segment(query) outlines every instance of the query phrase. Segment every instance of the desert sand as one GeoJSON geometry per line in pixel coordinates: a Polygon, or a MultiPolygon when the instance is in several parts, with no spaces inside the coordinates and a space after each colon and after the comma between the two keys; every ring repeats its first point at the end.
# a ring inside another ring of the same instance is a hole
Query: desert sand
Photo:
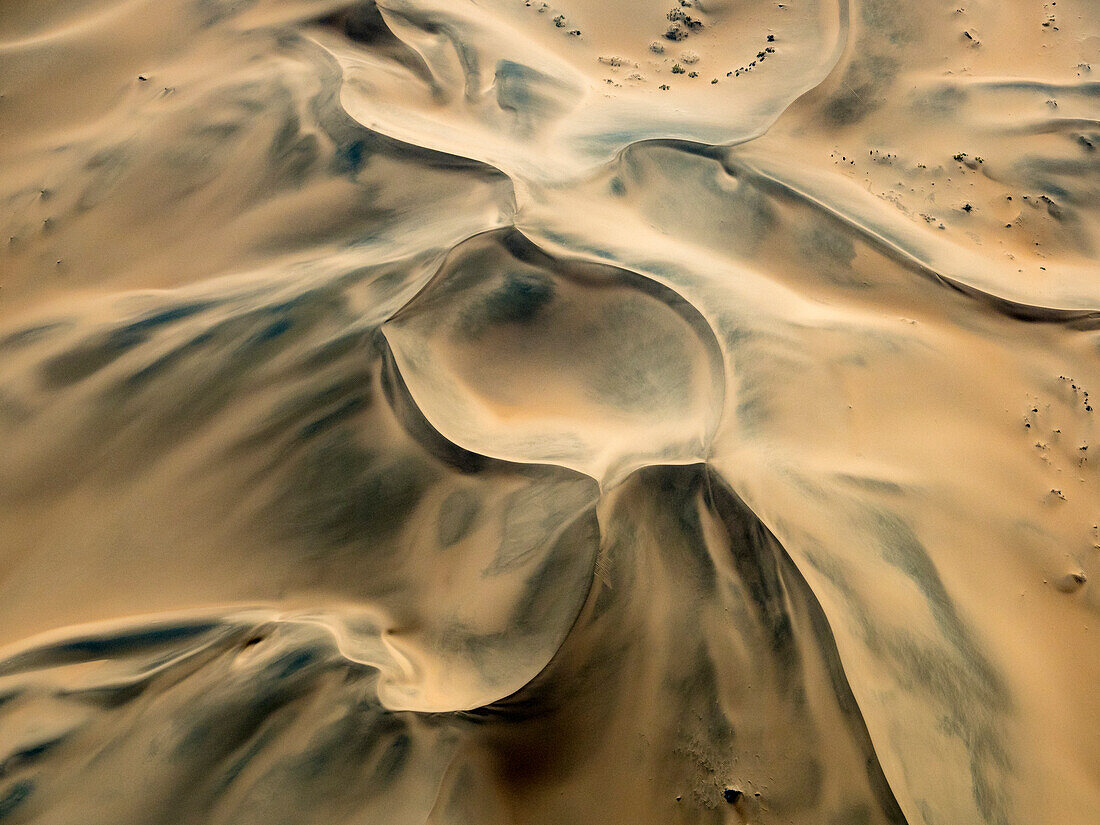
{"type": "Polygon", "coordinates": [[[0,822],[51,825],[591,825],[738,823],[817,825],[1093,825],[1100,807],[1100,412],[1100,6],[1093,0],[927,0],[560,0],[0,0],[0,822]]]}

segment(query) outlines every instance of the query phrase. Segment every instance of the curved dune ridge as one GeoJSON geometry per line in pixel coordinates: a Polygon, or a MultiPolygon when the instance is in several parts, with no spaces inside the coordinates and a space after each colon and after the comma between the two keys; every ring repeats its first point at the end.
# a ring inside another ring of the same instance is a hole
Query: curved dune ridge
{"type": "Polygon", "coordinates": [[[0,822],[103,825],[804,823],[808,825],[1091,825],[1100,806],[1099,446],[1093,398],[1100,388],[1100,9],[1092,0],[905,4],[899,0],[379,0],[0,0],[0,696],[0,822]]]}

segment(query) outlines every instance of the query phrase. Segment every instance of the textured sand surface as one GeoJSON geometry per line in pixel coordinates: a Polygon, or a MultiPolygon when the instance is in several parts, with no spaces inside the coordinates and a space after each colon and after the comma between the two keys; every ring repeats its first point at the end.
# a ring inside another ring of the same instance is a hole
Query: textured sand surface
{"type": "Polygon", "coordinates": [[[0,0],[0,822],[52,825],[412,825],[791,823],[810,825],[1093,825],[1100,807],[1100,439],[1092,400],[1100,397],[1100,13],[1096,1],[706,0],[0,0]]]}

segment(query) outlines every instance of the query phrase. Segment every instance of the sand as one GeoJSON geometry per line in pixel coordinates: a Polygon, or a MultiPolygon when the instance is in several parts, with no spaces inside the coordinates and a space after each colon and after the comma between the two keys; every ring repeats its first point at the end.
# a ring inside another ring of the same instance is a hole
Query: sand
{"type": "Polygon", "coordinates": [[[96,825],[805,823],[809,825],[1091,825],[1100,807],[1100,434],[1093,399],[1100,400],[1100,9],[1092,0],[980,2],[669,0],[382,0],[0,0],[0,822],[96,825]]]}

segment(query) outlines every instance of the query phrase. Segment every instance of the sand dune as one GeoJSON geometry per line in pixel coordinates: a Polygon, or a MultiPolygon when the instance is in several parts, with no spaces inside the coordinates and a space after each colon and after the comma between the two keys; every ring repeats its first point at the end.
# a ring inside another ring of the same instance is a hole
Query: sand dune
{"type": "Polygon", "coordinates": [[[1100,387],[1100,7],[1088,0],[905,4],[894,0],[561,0],[82,0],[0,1],[0,780],[2,823],[434,823],[712,823],[1090,825],[1100,807],[1100,598],[1100,447],[1093,401],[1100,387]]]}

